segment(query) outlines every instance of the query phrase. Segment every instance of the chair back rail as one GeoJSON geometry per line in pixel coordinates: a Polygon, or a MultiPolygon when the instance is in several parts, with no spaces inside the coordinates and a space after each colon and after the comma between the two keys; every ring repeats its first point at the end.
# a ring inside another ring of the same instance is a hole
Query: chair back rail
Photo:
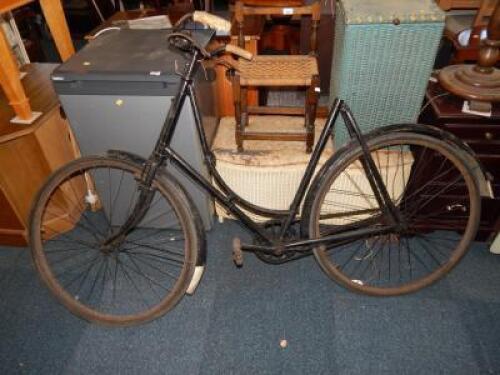
{"type": "Polygon", "coordinates": [[[245,47],[244,28],[245,16],[257,15],[258,16],[275,16],[282,15],[289,16],[293,15],[304,16],[311,16],[310,51],[311,55],[317,55],[317,38],[319,23],[321,15],[321,9],[319,1],[309,5],[297,6],[292,6],[288,7],[284,6],[252,6],[246,5],[241,1],[237,1],[234,10],[234,18],[237,24],[238,36],[238,45],[243,48],[245,47]]]}

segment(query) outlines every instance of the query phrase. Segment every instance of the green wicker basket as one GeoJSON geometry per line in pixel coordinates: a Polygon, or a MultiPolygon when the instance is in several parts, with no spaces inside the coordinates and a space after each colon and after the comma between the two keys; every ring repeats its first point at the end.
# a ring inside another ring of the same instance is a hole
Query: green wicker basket
{"type": "MultiPolygon", "coordinates": [[[[388,124],[416,121],[435,58],[444,25],[444,13],[435,4],[433,0],[340,0],[337,4],[334,56],[332,67],[332,79],[330,96],[331,102],[336,97],[344,99],[351,108],[363,132],[388,124]]],[[[349,138],[340,119],[336,129],[335,142],[337,146],[342,145],[349,138]]]]}

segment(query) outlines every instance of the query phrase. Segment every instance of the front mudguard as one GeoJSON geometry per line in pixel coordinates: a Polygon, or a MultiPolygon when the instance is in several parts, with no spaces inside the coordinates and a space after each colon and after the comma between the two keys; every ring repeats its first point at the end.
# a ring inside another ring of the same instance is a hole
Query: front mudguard
{"type": "MultiPolygon", "coordinates": [[[[159,169],[158,172],[159,178],[167,179],[176,184],[185,196],[184,199],[189,205],[193,213],[193,219],[195,222],[199,243],[196,266],[204,267],[206,263],[207,250],[206,241],[206,237],[198,210],[194,205],[192,199],[190,199],[188,194],[182,185],[178,181],[178,180],[164,169],[159,169]]],[[[127,161],[138,165],[143,166],[146,161],[146,159],[134,153],[120,150],[107,150],[107,156],[113,158],[127,161]]]]}

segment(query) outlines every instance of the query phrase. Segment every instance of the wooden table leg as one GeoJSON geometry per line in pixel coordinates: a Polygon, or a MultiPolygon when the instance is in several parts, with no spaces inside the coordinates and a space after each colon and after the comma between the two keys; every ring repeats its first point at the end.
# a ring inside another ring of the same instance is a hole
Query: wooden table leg
{"type": "Polygon", "coordinates": [[[46,20],[49,27],[62,61],[66,61],[71,56],[75,53],[74,47],[70,35],[68,27],[60,0],[39,0],[40,4],[46,20]]]}
{"type": "Polygon", "coordinates": [[[0,28],[0,83],[10,104],[13,108],[20,122],[25,122],[29,123],[33,118],[33,114],[29,103],[29,99],[27,98],[20,80],[20,72],[8,41],[1,27],[0,28]]]}

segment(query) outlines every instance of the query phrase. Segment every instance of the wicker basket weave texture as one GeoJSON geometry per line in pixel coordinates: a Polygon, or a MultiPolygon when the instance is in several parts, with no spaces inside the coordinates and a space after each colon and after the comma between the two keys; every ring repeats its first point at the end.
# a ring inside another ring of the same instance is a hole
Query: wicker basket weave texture
{"type": "Polygon", "coordinates": [[[250,61],[240,60],[239,65],[242,85],[290,86],[294,85],[301,86],[307,86],[311,84],[311,77],[318,74],[317,60],[314,56],[307,56],[297,55],[295,56],[256,56],[250,61]]]}
{"type": "MultiPolygon", "coordinates": [[[[442,21],[424,22],[420,19],[419,22],[396,25],[388,23],[347,24],[342,6],[338,6],[334,59],[332,70],[331,100],[338,97],[346,101],[352,110],[363,132],[388,124],[416,121],[434,61],[444,25],[442,21]]],[[[349,138],[343,125],[336,127],[336,146],[342,145],[349,138]]]]}
{"type": "MultiPolygon", "coordinates": [[[[231,188],[245,199],[259,206],[275,209],[287,209],[291,202],[306,168],[310,155],[305,153],[303,142],[291,142],[279,141],[275,142],[247,141],[244,153],[237,152],[234,140],[234,117],[226,117],[221,120],[212,148],[217,161],[217,170],[231,188]]],[[[249,129],[257,131],[303,131],[303,118],[298,116],[250,116],[249,129]]],[[[333,142],[329,142],[318,164],[319,169],[333,153],[333,142]]],[[[315,129],[317,141],[324,125],[323,119],[317,119],[315,129]]],[[[221,219],[230,217],[222,207],[216,204],[216,213],[221,219]]],[[[248,215],[258,221],[265,221],[262,217],[252,214],[248,215]]]]}
{"type": "MultiPolygon", "coordinates": [[[[213,150],[217,160],[217,170],[231,188],[239,195],[256,205],[273,209],[288,209],[305,171],[310,155],[305,153],[300,142],[250,142],[243,153],[236,152],[234,141],[234,118],[222,118],[213,146],[213,150]]],[[[331,192],[327,194],[327,199],[331,204],[330,208],[338,213],[349,211],[353,208],[372,208],[376,207],[371,188],[359,163],[356,163],[339,176],[331,192]],[[354,194],[339,194],[338,191],[354,192],[354,194]]],[[[398,152],[380,151],[372,154],[382,173],[384,181],[391,197],[396,198],[401,196],[413,162],[411,152],[404,153],[402,157],[398,152]]],[[[299,117],[277,116],[251,116],[250,126],[260,131],[270,127],[275,131],[286,130],[298,130],[303,126],[299,117]]],[[[316,172],[334,153],[332,143],[329,142],[318,164],[316,172]]],[[[216,213],[221,219],[231,217],[222,207],[216,204],[216,213]]],[[[339,218],[329,222],[340,225],[352,222],[352,218],[339,218]]],[[[316,124],[317,140],[323,125],[323,121],[319,119],[316,124]]],[[[247,212],[255,221],[266,221],[261,217],[247,212]]]]}

